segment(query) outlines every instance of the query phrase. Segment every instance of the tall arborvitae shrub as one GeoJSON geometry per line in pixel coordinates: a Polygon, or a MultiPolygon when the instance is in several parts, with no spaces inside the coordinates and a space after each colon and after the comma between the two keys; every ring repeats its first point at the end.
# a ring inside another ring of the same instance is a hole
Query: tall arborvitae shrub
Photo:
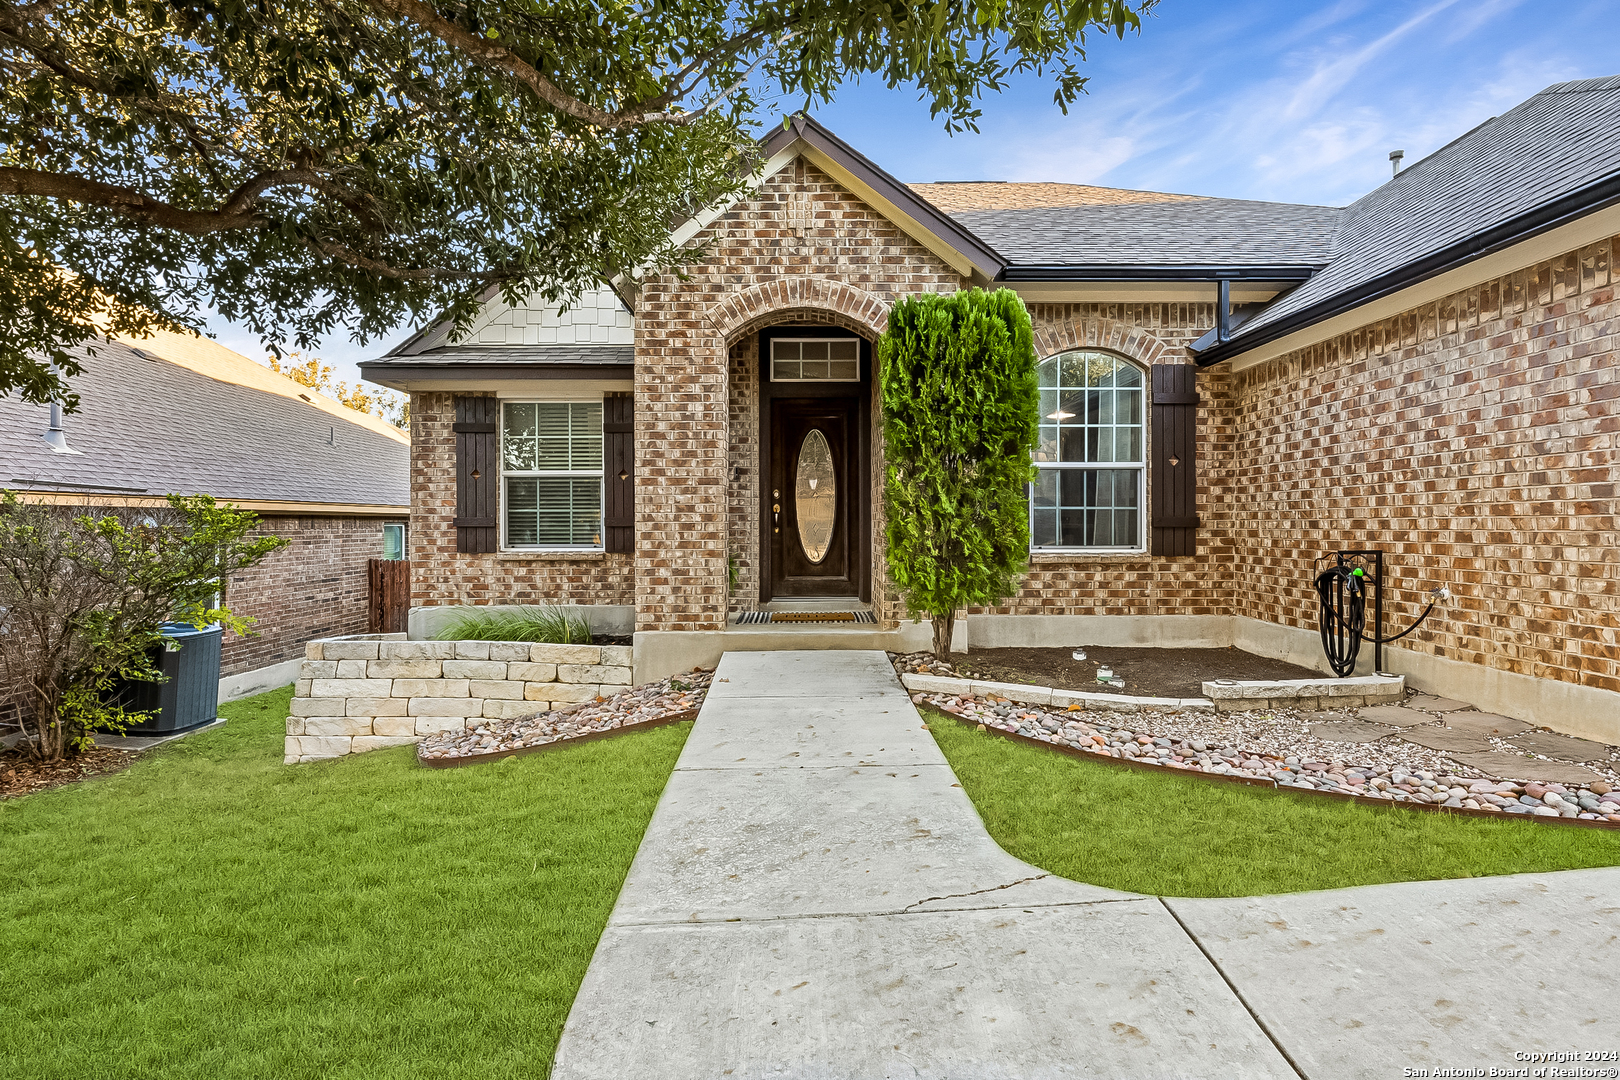
{"type": "Polygon", "coordinates": [[[1021,300],[1009,289],[914,296],[896,304],[878,349],[884,416],[886,542],[889,571],[913,616],[926,615],[932,620],[934,652],[942,658],[948,654],[957,609],[992,604],[1014,593],[1029,561],[1029,531],[1026,486],[1034,477],[1032,454],[1037,435],[1039,401],[1030,318],[1021,300]]]}

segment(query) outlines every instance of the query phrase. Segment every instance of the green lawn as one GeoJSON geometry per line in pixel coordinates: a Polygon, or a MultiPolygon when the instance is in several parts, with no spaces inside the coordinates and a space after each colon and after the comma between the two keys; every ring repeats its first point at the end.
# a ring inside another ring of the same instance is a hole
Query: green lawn
{"type": "Polygon", "coordinates": [[[1522,821],[1492,821],[1365,805],[1122,768],[1012,742],[925,707],[931,730],[995,840],[1011,854],[1058,875],[1106,887],[1158,895],[1216,897],[1279,893],[1391,882],[1560,870],[1620,864],[1620,833],[1552,826],[1522,821]]]}
{"type": "Polygon", "coordinates": [[[683,724],[489,765],[445,771],[416,768],[409,747],[291,768],[280,763],[289,688],[221,708],[231,723],[152,753],[126,773],[0,804],[0,880],[4,881],[0,955],[0,1076],[46,1078],[544,1077],[567,1012],[649,818],[691,726],[683,724]]]}

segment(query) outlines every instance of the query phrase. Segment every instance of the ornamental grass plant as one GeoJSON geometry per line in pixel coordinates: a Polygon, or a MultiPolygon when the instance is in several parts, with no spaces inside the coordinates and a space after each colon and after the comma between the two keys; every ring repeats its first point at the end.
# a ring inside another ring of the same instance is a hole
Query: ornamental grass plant
{"type": "Polygon", "coordinates": [[[460,611],[449,624],[437,634],[437,640],[468,640],[511,641],[554,644],[592,644],[592,631],[584,614],[576,608],[548,605],[521,605],[460,611]]]}

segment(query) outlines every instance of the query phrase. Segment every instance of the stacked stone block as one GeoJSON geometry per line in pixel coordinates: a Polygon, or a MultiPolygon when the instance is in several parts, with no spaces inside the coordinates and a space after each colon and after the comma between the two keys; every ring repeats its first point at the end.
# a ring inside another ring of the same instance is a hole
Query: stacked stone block
{"type": "Polygon", "coordinates": [[[632,686],[631,648],[624,646],[562,645],[480,641],[406,641],[401,634],[310,641],[287,721],[285,755],[286,763],[323,759],[414,742],[433,732],[474,728],[483,721],[512,719],[609,696],[632,686]]]}

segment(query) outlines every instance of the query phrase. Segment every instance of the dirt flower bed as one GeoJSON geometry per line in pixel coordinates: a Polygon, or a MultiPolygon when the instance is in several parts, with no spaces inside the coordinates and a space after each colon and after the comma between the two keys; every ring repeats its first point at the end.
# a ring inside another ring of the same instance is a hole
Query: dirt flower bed
{"type": "Polygon", "coordinates": [[[94,747],[62,762],[44,763],[31,760],[15,750],[0,753],[0,799],[30,794],[97,776],[112,774],[128,768],[138,756],[136,752],[94,747]]]}
{"type": "Polygon", "coordinates": [[[928,667],[915,673],[970,677],[988,681],[1043,686],[1069,690],[1151,697],[1201,698],[1203,681],[1225,679],[1274,681],[1324,678],[1321,672],[1248,653],[1236,648],[1140,648],[1084,647],[1084,659],[1074,659],[1075,648],[976,648],[947,662],[936,661],[931,653],[913,654],[899,658],[906,670],[928,667]],[[1122,683],[1098,683],[1097,672],[1106,665],[1122,683]]]}

